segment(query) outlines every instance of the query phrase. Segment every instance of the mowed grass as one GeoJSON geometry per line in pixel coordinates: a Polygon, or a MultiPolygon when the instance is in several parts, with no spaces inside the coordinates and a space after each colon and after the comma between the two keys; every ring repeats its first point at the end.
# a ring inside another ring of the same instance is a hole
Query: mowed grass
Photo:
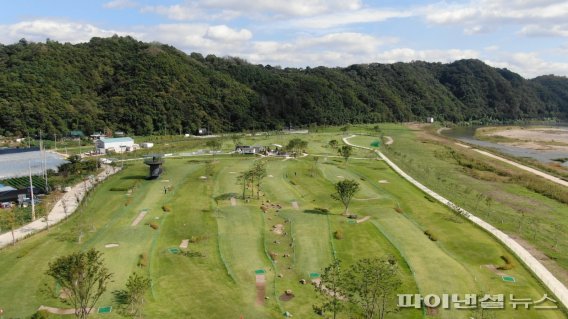
{"type": "MultiPolygon", "coordinates": [[[[517,279],[517,283],[506,283],[482,265],[501,263],[499,256],[507,251],[487,234],[461,219],[441,205],[430,201],[419,191],[390,170],[383,162],[371,159],[345,161],[329,156],[315,161],[312,156],[299,159],[266,159],[268,176],[264,179],[260,198],[237,199],[237,205],[233,207],[228,199],[213,200],[220,195],[231,193],[242,194],[242,186],[237,183],[239,173],[251,167],[256,157],[235,156],[219,158],[212,163],[213,174],[204,179],[206,162],[213,159],[167,159],[165,176],[153,181],[141,180],[147,169],[141,162],[133,165],[98,188],[81,211],[62,224],[0,252],[0,304],[11,317],[29,317],[39,305],[62,306],[56,299],[41,292],[43,284],[54,285],[44,273],[50,260],[76,250],[94,247],[104,252],[105,262],[115,275],[113,284],[98,305],[115,305],[110,291],[124,288],[128,275],[134,270],[150,276],[153,284],[147,295],[144,316],[151,318],[278,318],[287,310],[297,318],[318,318],[311,306],[320,302],[312,285],[299,284],[300,279],[309,280],[309,273],[322,271],[335,258],[341,259],[345,267],[361,258],[391,255],[398,260],[402,286],[399,293],[493,293],[512,293],[518,298],[540,298],[545,291],[521,265],[507,272],[517,279]],[[352,203],[349,212],[371,219],[359,224],[348,223],[340,203],[331,199],[333,183],[346,178],[356,179],[362,186],[352,203]],[[264,305],[257,305],[254,270],[266,269],[266,299],[264,305]],[[130,198],[123,192],[109,192],[110,188],[132,180],[136,186],[130,198]],[[191,239],[186,255],[169,253],[167,248],[178,247],[183,239],[191,239]],[[143,208],[150,211],[138,226],[132,227],[131,223],[143,208]],[[74,238],[77,227],[85,229],[81,244],[61,238],[74,238]],[[286,289],[291,289],[296,297],[288,301],[279,300],[286,289]],[[138,256],[145,253],[148,257],[148,266],[137,267],[138,256]],[[437,242],[430,241],[423,233],[428,228],[440,238],[437,242]],[[268,202],[282,206],[262,212],[259,206],[268,202]],[[284,224],[285,236],[271,230],[275,224],[284,224]],[[344,239],[334,239],[333,232],[343,230],[344,239]],[[159,223],[159,230],[151,230],[147,222],[159,223]],[[103,248],[106,243],[120,243],[118,248],[103,248]],[[171,212],[162,212],[163,204],[171,207],[171,212]],[[272,262],[268,252],[274,252],[277,257],[272,262]],[[326,215],[315,208],[329,209],[326,215]],[[293,201],[298,203],[298,210],[291,206],[293,201]],[[395,212],[394,207],[399,207],[403,213],[395,212]],[[172,189],[164,194],[164,186],[172,189]]],[[[497,312],[498,318],[566,318],[561,311],[512,311],[509,306],[507,310],[497,312]]],[[[314,143],[309,149],[330,151],[325,145],[329,139],[342,139],[338,134],[326,133],[321,135],[309,134],[314,143]]],[[[405,309],[397,313],[389,314],[388,318],[422,318],[423,310],[405,309]]],[[[440,318],[469,318],[469,311],[439,311],[440,318]]],[[[93,318],[120,318],[115,312],[108,315],[93,315],[93,318]]],[[[285,142],[274,138],[273,143],[285,142]]]]}
{"type": "MultiPolygon", "coordinates": [[[[351,170],[366,177],[380,191],[388,194],[395,200],[386,207],[363,207],[361,211],[377,218],[372,220],[400,251],[412,269],[422,294],[437,293],[484,293],[524,296],[539,299],[548,291],[515,259],[515,269],[502,271],[517,278],[517,282],[513,284],[503,282],[500,276],[483,265],[503,265],[500,255],[511,254],[488,234],[439,204],[428,199],[412,185],[403,180],[391,170],[376,169],[386,163],[370,165],[365,162],[357,162],[351,165],[351,170]],[[426,229],[438,236],[438,241],[432,242],[423,233],[426,229]],[[378,184],[376,180],[387,180],[388,184],[378,184]],[[402,213],[395,212],[395,207],[400,207],[402,213]]],[[[498,317],[509,318],[515,314],[525,318],[566,317],[561,311],[551,312],[534,310],[530,311],[512,310],[509,306],[507,310],[497,312],[498,317]]],[[[467,316],[467,312],[458,311],[439,312],[441,316],[451,318],[467,316]]]]}
{"type": "MultiPolygon", "coordinates": [[[[449,156],[448,149],[506,170],[517,171],[513,166],[498,161],[459,146],[452,141],[398,125],[385,125],[382,133],[393,137],[394,143],[386,150],[382,148],[386,155],[404,170],[425,185],[512,236],[522,239],[526,246],[532,246],[540,252],[539,256],[547,268],[564,284],[568,284],[568,236],[563,236],[568,228],[567,205],[537,193],[513,182],[504,182],[502,177],[492,172],[468,169],[459,165],[449,156]],[[485,201],[487,197],[491,198],[490,202],[485,201]],[[479,196],[484,196],[480,201],[479,196]]],[[[360,141],[365,146],[372,137],[356,137],[352,141],[360,141]]]]}

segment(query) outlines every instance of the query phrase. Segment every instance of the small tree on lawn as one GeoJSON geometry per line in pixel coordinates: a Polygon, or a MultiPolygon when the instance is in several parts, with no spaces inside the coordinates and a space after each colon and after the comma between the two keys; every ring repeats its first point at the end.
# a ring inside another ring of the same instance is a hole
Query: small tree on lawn
{"type": "Polygon", "coordinates": [[[242,172],[237,178],[238,185],[239,184],[243,186],[242,197],[244,200],[246,197],[246,192],[247,186],[249,186],[251,179],[251,172],[249,171],[244,171],[246,172],[242,172]]]}
{"type": "Polygon", "coordinates": [[[294,156],[297,156],[298,153],[301,153],[307,148],[308,142],[300,139],[299,138],[295,138],[291,140],[290,140],[286,147],[286,149],[294,153],[294,156]]]}
{"type": "Polygon", "coordinates": [[[77,252],[67,256],[60,257],[53,262],[49,263],[49,268],[46,273],[53,278],[60,284],[62,289],[65,289],[68,293],[69,297],[67,301],[75,310],[75,317],[82,319],[87,318],[91,310],[101,296],[107,289],[107,285],[111,280],[112,275],[107,268],[103,265],[102,253],[94,249],[91,249],[85,252],[77,252]]]}
{"type": "Polygon", "coordinates": [[[362,259],[353,264],[344,275],[344,280],[348,298],[350,302],[360,308],[364,318],[368,319],[377,318],[384,319],[388,313],[396,311],[396,291],[402,285],[398,273],[396,261],[393,257],[381,257],[383,258],[362,259]]]}
{"type": "Polygon", "coordinates": [[[352,147],[348,145],[344,145],[338,149],[338,152],[344,159],[346,163],[348,159],[352,154],[352,147]]]}
{"type": "Polygon", "coordinates": [[[331,197],[339,201],[343,204],[345,208],[344,215],[347,215],[350,202],[355,193],[359,190],[360,186],[356,181],[348,179],[336,182],[335,187],[336,193],[332,194],[331,197]]]}
{"type": "Polygon", "coordinates": [[[338,141],[334,139],[335,140],[330,140],[328,144],[331,148],[335,148],[334,149],[338,147],[338,141]]]}
{"type": "Polygon", "coordinates": [[[125,292],[128,309],[128,314],[135,318],[142,318],[142,307],[144,304],[144,295],[150,286],[151,280],[148,278],[140,275],[136,273],[132,273],[128,279],[126,283],[126,288],[125,292]]]}
{"type": "Polygon", "coordinates": [[[211,139],[206,142],[206,146],[210,148],[211,151],[215,150],[219,150],[221,148],[222,144],[218,139],[211,139]]]}
{"type": "Polygon", "coordinates": [[[335,260],[332,264],[325,268],[320,278],[320,283],[314,286],[319,295],[323,300],[322,304],[313,306],[314,310],[320,314],[323,315],[328,312],[332,314],[334,319],[345,307],[344,301],[346,293],[342,288],[342,273],[340,260],[335,260]]]}
{"type": "Polygon", "coordinates": [[[260,197],[260,190],[261,184],[263,180],[267,175],[266,164],[264,161],[257,161],[251,170],[251,174],[255,175],[256,180],[257,192],[257,199],[261,198],[260,197]]]}

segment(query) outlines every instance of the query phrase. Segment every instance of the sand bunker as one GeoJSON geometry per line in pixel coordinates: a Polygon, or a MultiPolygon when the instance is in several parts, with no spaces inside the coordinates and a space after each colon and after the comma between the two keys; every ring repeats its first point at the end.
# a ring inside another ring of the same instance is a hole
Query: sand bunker
{"type": "Polygon", "coordinates": [[[299,205],[297,201],[292,201],[291,204],[293,208],[297,210],[299,209],[299,205]]]}
{"type": "Polygon", "coordinates": [[[255,280],[255,284],[257,293],[256,302],[257,305],[263,305],[265,301],[266,287],[266,278],[264,274],[257,274],[255,280]]]}
{"type": "Polygon", "coordinates": [[[188,248],[189,240],[190,239],[186,239],[182,240],[179,246],[180,248],[184,249],[188,248]]]}
{"type": "Polygon", "coordinates": [[[230,200],[231,206],[237,206],[237,201],[235,197],[231,197],[230,200]]]}
{"type": "Polygon", "coordinates": [[[117,243],[110,243],[108,244],[107,245],[106,243],[105,248],[110,248],[119,247],[119,244],[117,243]]]}
{"type": "Polygon", "coordinates": [[[69,308],[61,308],[49,307],[41,305],[38,309],[38,311],[44,310],[50,313],[60,315],[74,315],[75,313],[75,309],[69,308]]]}
{"type": "Polygon", "coordinates": [[[268,175],[269,178],[273,178],[273,175],[268,175]]]}
{"type": "Polygon", "coordinates": [[[390,182],[387,180],[379,180],[378,182],[381,184],[387,184],[390,182]]]}
{"type": "Polygon", "coordinates": [[[338,175],[337,174],[337,178],[344,178],[344,176],[338,175]]]}
{"type": "Polygon", "coordinates": [[[144,218],[148,211],[146,210],[144,210],[140,212],[136,219],[132,222],[131,226],[135,226],[139,224],[143,218],[144,218]]]}

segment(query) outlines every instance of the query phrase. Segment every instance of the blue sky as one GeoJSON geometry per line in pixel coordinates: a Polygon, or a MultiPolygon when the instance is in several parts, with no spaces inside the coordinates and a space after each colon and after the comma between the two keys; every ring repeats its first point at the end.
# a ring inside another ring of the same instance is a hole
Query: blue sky
{"type": "Polygon", "coordinates": [[[198,1],[168,0],[92,0],[88,1],[54,0],[16,0],[4,5],[0,13],[0,43],[9,44],[24,38],[30,41],[44,41],[48,39],[72,43],[85,42],[94,36],[130,35],[142,41],[156,41],[174,46],[184,51],[223,56],[239,56],[253,63],[298,67],[323,65],[328,66],[345,66],[356,63],[387,63],[416,60],[448,62],[464,58],[476,58],[496,67],[506,67],[528,78],[544,74],[568,75],[568,0],[480,0],[458,1],[392,0],[376,1],[354,0],[202,0],[198,1]]]}

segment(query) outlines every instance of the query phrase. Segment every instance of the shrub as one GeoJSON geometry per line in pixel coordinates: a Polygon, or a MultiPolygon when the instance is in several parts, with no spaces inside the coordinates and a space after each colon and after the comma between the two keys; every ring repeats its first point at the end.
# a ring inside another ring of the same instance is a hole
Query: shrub
{"type": "Polygon", "coordinates": [[[425,233],[424,234],[432,241],[436,241],[438,240],[437,236],[430,231],[431,230],[427,230],[423,232],[425,233]]]}
{"type": "Polygon", "coordinates": [[[147,254],[145,253],[143,253],[139,255],[139,257],[138,261],[137,266],[143,268],[147,266],[148,262],[147,258],[147,254]]]}
{"type": "Polygon", "coordinates": [[[130,189],[126,187],[113,187],[108,190],[113,191],[127,191],[130,189]]]}
{"type": "Polygon", "coordinates": [[[514,266],[515,266],[511,257],[507,255],[503,255],[499,257],[505,262],[505,265],[504,265],[497,267],[497,269],[502,270],[510,270],[514,268],[514,266]]]}
{"type": "Polygon", "coordinates": [[[399,207],[394,207],[394,210],[399,213],[402,214],[403,212],[403,210],[399,207]]]}
{"type": "Polygon", "coordinates": [[[322,213],[329,213],[329,209],[325,208],[317,207],[313,209],[317,211],[318,211],[322,213]]]}
{"type": "Polygon", "coordinates": [[[166,212],[170,212],[171,210],[171,206],[169,205],[163,205],[162,208],[163,211],[166,212]]]}
{"type": "Polygon", "coordinates": [[[148,224],[150,225],[149,226],[153,229],[155,230],[159,229],[159,225],[157,223],[153,222],[152,222],[148,224]]]}
{"type": "Polygon", "coordinates": [[[45,310],[38,310],[37,312],[32,315],[31,319],[46,319],[50,317],[50,313],[45,310]]]}
{"type": "Polygon", "coordinates": [[[344,239],[344,233],[342,229],[339,229],[335,231],[334,234],[335,239],[340,240],[344,239]]]}

